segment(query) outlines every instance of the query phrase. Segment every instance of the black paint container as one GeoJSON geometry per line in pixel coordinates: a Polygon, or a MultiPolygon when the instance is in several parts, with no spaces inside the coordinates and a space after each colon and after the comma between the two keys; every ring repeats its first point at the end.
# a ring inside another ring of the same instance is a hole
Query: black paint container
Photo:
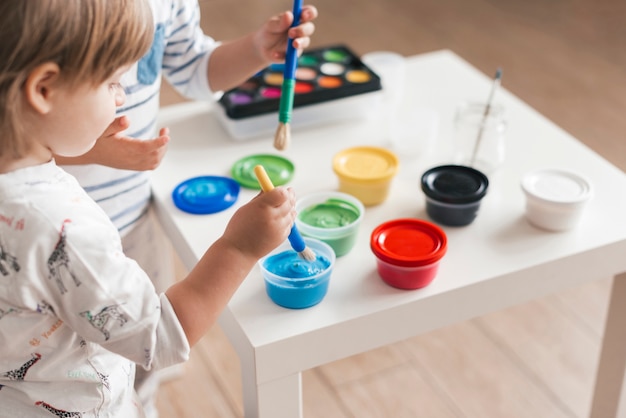
{"type": "Polygon", "coordinates": [[[471,167],[456,165],[444,165],[431,168],[422,175],[421,182],[421,187],[426,196],[426,208],[428,216],[437,223],[450,226],[462,226],[469,225],[476,218],[482,199],[488,190],[488,179],[483,173],[471,167]]]}

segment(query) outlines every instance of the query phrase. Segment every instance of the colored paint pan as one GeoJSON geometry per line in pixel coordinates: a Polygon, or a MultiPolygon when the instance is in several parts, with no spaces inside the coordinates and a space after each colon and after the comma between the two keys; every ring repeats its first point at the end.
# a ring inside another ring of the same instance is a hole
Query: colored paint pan
{"type": "MultiPolygon", "coordinates": [[[[295,81],[293,108],[326,102],[381,90],[381,82],[379,76],[345,45],[334,45],[305,51],[298,59],[298,65],[295,76],[295,81]]],[[[237,120],[275,112],[278,112],[284,64],[272,64],[248,80],[240,86],[225,93],[219,102],[224,109],[227,118],[237,120]]]]}

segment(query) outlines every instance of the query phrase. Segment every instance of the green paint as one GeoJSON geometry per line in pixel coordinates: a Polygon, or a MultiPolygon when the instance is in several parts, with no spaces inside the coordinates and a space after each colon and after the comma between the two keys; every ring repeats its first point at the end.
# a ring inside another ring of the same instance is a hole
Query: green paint
{"type": "Polygon", "coordinates": [[[298,62],[298,66],[314,66],[318,64],[318,60],[314,56],[308,55],[303,55],[299,58],[298,62]]]}
{"type": "Polygon", "coordinates": [[[305,223],[320,228],[337,228],[346,226],[354,222],[359,216],[359,209],[350,203],[340,199],[328,199],[326,202],[307,207],[299,213],[299,218],[305,223]]]}
{"type": "Polygon", "coordinates": [[[337,257],[341,256],[349,252],[355,243],[358,231],[358,225],[354,225],[355,221],[359,218],[360,214],[359,208],[348,202],[340,199],[329,199],[324,202],[310,206],[301,211],[298,215],[299,220],[304,223],[313,227],[320,229],[319,233],[306,229],[300,231],[304,235],[322,240],[332,247],[337,257]]]}
{"type": "Polygon", "coordinates": [[[323,56],[326,61],[333,62],[341,62],[345,60],[348,56],[348,55],[345,51],[339,50],[334,50],[330,49],[332,50],[325,51],[323,55],[323,56]]]}

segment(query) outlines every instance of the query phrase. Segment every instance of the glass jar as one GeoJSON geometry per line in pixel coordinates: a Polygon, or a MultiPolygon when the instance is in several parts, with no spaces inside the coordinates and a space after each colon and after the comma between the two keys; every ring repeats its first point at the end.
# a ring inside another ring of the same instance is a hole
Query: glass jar
{"type": "Polygon", "coordinates": [[[505,141],[506,122],[504,109],[501,105],[495,104],[491,105],[488,110],[485,103],[467,102],[459,105],[456,112],[454,124],[455,129],[454,142],[454,160],[456,164],[468,166],[488,174],[493,172],[504,163],[506,146],[505,141]]]}

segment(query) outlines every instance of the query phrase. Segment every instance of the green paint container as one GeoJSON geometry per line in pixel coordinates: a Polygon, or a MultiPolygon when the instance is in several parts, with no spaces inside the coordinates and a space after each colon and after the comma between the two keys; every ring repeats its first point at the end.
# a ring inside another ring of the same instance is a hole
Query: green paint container
{"type": "Polygon", "coordinates": [[[345,193],[328,191],[312,194],[300,198],[296,203],[297,218],[296,223],[298,229],[302,235],[323,241],[332,247],[337,257],[345,255],[353,248],[357,238],[360,224],[365,212],[364,206],[357,198],[345,193]]]}

